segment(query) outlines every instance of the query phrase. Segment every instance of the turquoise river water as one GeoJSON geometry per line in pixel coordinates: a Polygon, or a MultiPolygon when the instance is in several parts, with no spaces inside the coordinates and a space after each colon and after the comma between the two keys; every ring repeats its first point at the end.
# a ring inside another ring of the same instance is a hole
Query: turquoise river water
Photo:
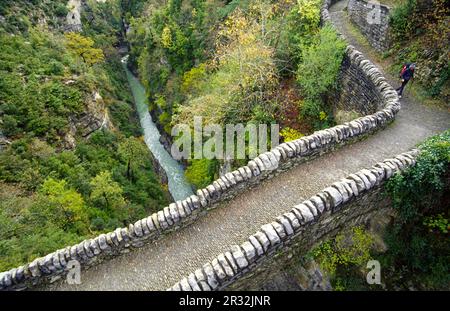
{"type": "Polygon", "coordinates": [[[184,171],[182,165],[175,160],[171,156],[160,142],[159,140],[160,134],[148,111],[148,105],[144,87],[136,77],[131,72],[126,66],[127,58],[129,57],[124,57],[122,60],[123,67],[126,72],[129,84],[133,95],[141,126],[143,130],[145,142],[149,149],[166,173],[168,178],[168,189],[175,201],[184,199],[193,194],[192,188],[185,178],[184,171]]]}

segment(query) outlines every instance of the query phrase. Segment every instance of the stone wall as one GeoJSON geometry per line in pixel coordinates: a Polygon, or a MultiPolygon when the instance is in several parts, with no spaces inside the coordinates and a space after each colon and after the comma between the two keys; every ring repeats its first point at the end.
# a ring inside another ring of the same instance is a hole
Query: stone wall
{"type": "Polygon", "coordinates": [[[377,2],[362,0],[349,0],[347,9],[350,18],[359,28],[372,46],[374,48],[379,52],[383,52],[389,49],[391,45],[389,30],[389,19],[390,8],[377,2]]]}
{"type": "Polygon", "coordinates": [[[383,109],[384,104],[384,100],[381,94],[377,89],[372,79],[364,73],[358,65],[351,59],[349,54],[347,53],[344,57],[338,79],[339,88],[335,95],[329,100],[333,107],[334,113],[336,117],[337,111],[353,111],[360,115],[368,115],[374,113],[379,110],[383,109]]]}
{"type": "Polygon", "coordinates": [[[232,289],[244,289],[250,284],[267,277],[274,266],[290,264],[306,254],[314,244],[334,236],[343,229],[367,223],[376,214],[382,214],[390,206],[389,201],[382,193],[385,182],[395,174],[414,165],[418,150],[414,150],[376,164],[368,169],[364,169],[335,183],[300,204],[295,206],[288,212],[276,218],[273,222],[263,225],[260,230],[251,236],[242,245],[232,245],[228,251],[218,255],[217,257],[178,282],[168,290],[195,291],[202,291],[232,289]]]}
{"type": "MultiPolygon", "coordinates": [[[[346,63],[344,63],[343,70],[350,68],[353,73],[346,76],[358,75],[364,81],[369,81],[370,92],[364,84],[350,83],[344,87],[353,87],[352,91],[342,94],[342,101],[354,97],[351,105],[356,107],[361,103],[358,111],[369,111],[371,114],[325,130],[318,131],[308,136],[280,145],[268,152],[261,154],[246,165],[221,177],[205,188],[198,190],[196,194],[171,204],[160,211],[125,227],[116,230],[56,251],[44,257],[38,258],[27,264],[0,274],[0,289],[22,289],[42,283],[52,282],[68,273],[67,264],[70,260],[77,260],[81,265],[82,269],[86,269],[103,261],[165,236],[169,232],[190,224],[203,214],[241,193],[247,191],[267,178],[271,178],[301,163],[367,136],[384,127],[394,120],[401,106],[397,94],[376,67],[351,45],[346,48],[346,63]],[[370,102],[369,96],[373,96],[370,102]],[[371,106],[371,102],[377,103],[371,106]]],[[[322,15],[323,22],[329,21],[328,8],[330,0],[326,0],[322,15]]]]}

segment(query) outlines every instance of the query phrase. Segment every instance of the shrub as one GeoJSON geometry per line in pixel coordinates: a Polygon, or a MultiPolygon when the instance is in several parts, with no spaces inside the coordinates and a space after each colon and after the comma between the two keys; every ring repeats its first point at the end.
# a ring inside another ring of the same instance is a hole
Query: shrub
{"type": "Polygon", "coordinates": [[[297,80],[306,98],[317,98],[336,87],[337,77],[340,69],[346,46],[346,43],[340,39],[335,31],[331,26],[327,25],[320,30],[315,43],[302,52],[302,62],[299,66],[297,73],[297,80]]]}
{"type": "Polygon", "coordinates": [[[287,142],[298,139],[304,136],[304,135],[297,130],[292,128],[286,127],[280,131],[280,136],[283,137],[284,142],[287,142]]]}
{"type": "Polygon", "coordinates": [[[413,21],[411,17],[416,7],[416,0],[408,0],[402,4],[397,6],[392,10],[390,18],[390,24],[397,39],[403,39],[410,34],[414,26],[413,21]]]}
{"type": "Polygon", "coordinates": [[[216,172],[217,164],[217,160],[201,159],[197,160],[193,159],[189,164],[186,170],[185,174],[188,181],[194,185],[198,189],[205,187],[211,183],[214,179],[214,173],[216,172]]]}
{"type": "Polygon", "coordinates": [[[55,14],[59,17],[63,17],[67,16],[67,15],[69,11],[67,7],[67,6],[62,3],[58,3],[55,9],[55,14]]]}
{"type": "Polygon", "coordinates": [[[393,225],[387,232],[385,240],[388,247],[388,251],[383,258],[387,265],[394,267],[396,271],[404,271],[408,278],[414,274],[414,280],[418,280],[425,288],[447,288],[450,280],[450,259],[448,255],[448,239],[447,235],[449,212],[446,203],[449,199],[450,149],[450,130],[427,140],[419,146],[421,153],[418,157],[415,166],[391,178],[386,185],[387,192],[398,215],[393,225]]]}
{"type": "Polygon", "coordinates": [[[361,227],[353,227],[349,233],[345,232],[338,235],[333,239],[322,243],[317,247],[312,250],[311,254],[321,267],[330,277],[334,276],[338,267],[347,267],[351,265],[361,267],[365,265],[371,258],[370,251],[373,245],[373,238],[361,227]]]}
{"type": "Polygon", "coordinates": [[[297,81],[303,93],[305,100],[301,102],[300,110],[303,117],[307,119],[313,124],[316,129],[327,127],[332,123],[331,115],[326,113],[324,98],[337,88],[337,79],[344,54],[346,46],[345,42],[339,38],[337,34],[330,25],[327,25],[320,30],[315,39],[313,44],[302,51],[302,62],[299,64],[297,72],[297,81]]]}

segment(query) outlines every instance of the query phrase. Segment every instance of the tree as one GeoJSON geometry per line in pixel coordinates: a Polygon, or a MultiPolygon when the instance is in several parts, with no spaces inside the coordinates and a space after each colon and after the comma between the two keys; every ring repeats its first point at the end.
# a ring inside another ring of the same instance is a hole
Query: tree
{"type": "Polygon", "coordinates": [[[337,78],[344,54],[346,46],[345,42],[339,38],[337,34],[331,26],[326,26],[319,31],[316,43],[303,50],[302,62],[299,66],[297,73],[297,80],[305,94],[306,98],[316,98],[325,93],[336,86],[337,78]]]}
{"type": "Polygon", "coordinates": [[[83,36],[77,33],[68,33],[65,35],[67,42],[67,46],[70,50],[83,59],[83,62],[87,64],[88,66],[92,66],[97,63],[104,61],[104,55],[102,50],[94,47],[94,42],[91,38],[83,36]]]}
{"type": "Polygon", "coordinates": [[[190,162],[185,174],[188,181],[195,185],[198,190],[206,186],[213,182],[214,173],[217,168],[217,161],[213,160],[205,159],[200,159],[198,160],[193,160],[190,162]]]}
{"type": "Polygon", "coordinates": [[[47,206],[48,214],[47,216],[59,227],[65,229],[71,226],[76,222],[82,224],[86,224],[88,218],[84,201],[81,195],[75,190],[68,187],[65,180],[56,180],[50,177],[44,181],[40,190],[41,198],[43,203],[45,202],[47,206]]]}
{"type": "Polygon", "coordinates": [[[145,164],[145,158],[148,157],[148,151],[147,149],[138,138],[133,137],[129,137],[120,142],[118,148],[118,152],[119,156],[123,161],[127,163],[127,177],[130,181],[133,176],[133,170],[139,166],[145,164]]]}
{"type": "Polygon", "coordinates": [[[319,30],[312,44],[302,50],[302,62],[299,64],[297,72],[297,81],[303,93],[304,99],[301,103],[300,109],[303,116],[309,119],[316,129],[320,129],[329,126],[330,118],[326,112],[327,108],[324,101],[324,97],[329,94],[336,88],[337,84],[338,76],[346,46],[345,42],[339,38],[336,32],[331,26],[327,25],[319,30]]]}
{"type": "Polygon", "coordinates": [[[120,185],[112,179],[111,173],[108,171],[103,171],[94,177],[90,182],[91,188],[92,186],[92,191],[90,196],[93,201],[100,202],[105,205],[106,208],[112,208],[116,210],[125,205],[125,201],[122,195],[123,191],[120,185]]]}
{"type": "MultiPolygon", "coordinates": [[[[184,88],[184,91],[193,92],[188,97],[186,105],[180,106],[174,119],[177,123],[192,123],[193,116],[202,116],[205,124],[220,123],[237,123],[249,121],[252,117],[252,112],[258,104],[270,114],[276,109],[276,103],[270,99],[276,93],[279,81],[273,48],[265,42],[263,33],[265,32],[263,23],[258,22],[260,14],[254,17],[237,8],[224,22],[219,29],[215,44],[216,50],[212,60],[204,69],[199,66],[199,71],[204,78],[194,80],[195,88],[184,88]]],[[[185,81],[189,78],[193,71],[185,74],[185,81]]]]}

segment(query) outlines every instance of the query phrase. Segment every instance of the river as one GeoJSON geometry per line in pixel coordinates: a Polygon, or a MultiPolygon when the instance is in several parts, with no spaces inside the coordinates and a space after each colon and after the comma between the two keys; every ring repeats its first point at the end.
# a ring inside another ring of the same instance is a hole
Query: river
{"type": "Polygon", "coordinates": [[[166,173],[168,180],[168,189],[175,201],[184,199],[193,194],[192,188],[185,178],[183,166],[175,160],[171,156],[160,142],[159,140],[160,134],[148,111],[148,105],[144,87],[126,66],[127,56],[122,59],[123,68],[126,72],[128,81],[133,95],[135,104],[139,117],[141,126],[143,130],[145,142],[151,152],[166,173]]]}

